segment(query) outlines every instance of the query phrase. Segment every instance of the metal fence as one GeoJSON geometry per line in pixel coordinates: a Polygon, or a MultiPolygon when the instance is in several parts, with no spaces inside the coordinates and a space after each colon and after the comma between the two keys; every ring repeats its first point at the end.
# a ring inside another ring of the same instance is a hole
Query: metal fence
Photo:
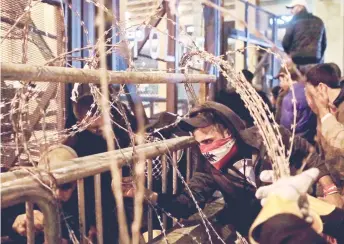
{"type": "MultiPolygon", "coordinates": [[[[44,226],[45,240],[49,243],[58,243],[60,236],[60,221],[57,204],[52,192],[46,189],[42,184],[50,185],[53,180],[57,186],[69,182],[77,181],[78,193],[79,222],[80,230],[80,242],[85,244],[85,198],[83,189],[84,187],[84,179],[90,176],[94,176],[95,180],[99,180],[100,174],[110,170],[110,158],[114,159],[117,165],[121,167],[129,161],[133,160],[133,148],[127,148],[79,158],[64,162],[58,165],[53,165],[50,172],[35,170],[30,173],[26,170],[22,169],[1,174],[1,207],[5,208],[20,203],[26,202],[27,208],[28,223],[27,230],[28,243],[34,243],[32,204],[36,203],[44,214],[44,226]]],[[[160,155],[172,154],[173,162],[173,192],[177,193],[177,166],[176,159],[178,150],[189,148],[194,145],[195,141],[192,137],[181,137],[158,142],[144,144],[136,147],[136,153],[145,155],[148,170],[147,185],[148,189],[152,189],[152,159],[160,155]]],[[[162,192],[166,192],[167,186],[166,156],[163,156],[162,184],[162,192]]],[[[152,223],[153,211],[154,210],[150,209],[148,215],[148,235],[150,241],[153,237],[152,223]]],[[[187,149],[187,181],[191,176],[191,150],[187,149]]],[[[97,230],[103,230],[101,215],[101,205],[96,205],[96,216],[101,216],[97,221],[97,230]]],[[[95,202],[101,202],[101,189],[96,187],[95,190],[95,202]]],[[[102,243],[102,233],[100,232],[98,236],[98,243],[102,243]]],[[[167,218],[163,215],[163,220],[164,228],[166,228],[167,218]]]]}

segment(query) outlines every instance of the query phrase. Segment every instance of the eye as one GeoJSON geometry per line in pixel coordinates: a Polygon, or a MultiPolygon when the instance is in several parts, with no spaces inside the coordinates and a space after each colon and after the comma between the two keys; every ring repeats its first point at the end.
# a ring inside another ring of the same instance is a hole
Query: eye
{"type": "Polygon", "coordinates": [[[210,144],[215,140],[212,139],[207,139],[203,141],[202,140],[201,144],[206,144],[204,145],[210,144]]]}

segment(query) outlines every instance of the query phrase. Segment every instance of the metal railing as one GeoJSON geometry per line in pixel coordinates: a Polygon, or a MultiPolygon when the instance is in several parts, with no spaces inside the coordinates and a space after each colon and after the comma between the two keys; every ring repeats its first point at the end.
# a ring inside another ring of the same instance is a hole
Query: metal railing
{"type": "MultiPolygon", "coordinates": [[[[45,187],[44,184],[50,186],[52,181],[57,186],[65,183],[77,181],[80,237],[80,242],[85,243],[86,222],[85,214],[84,177],[94,176],[96,181],[100,179],[100,174],[110,170],[110,157],[120,167],[134,160],[133,147],[122,149],[79,158],[63,162],[58,165],[51,165],[50,172],[42,171],[32,167],[30,171],[21,169],[1,174],[1,207],[5,208],[20,203],[27,202],[27,211],[28,223],[27,230],[28,243],[34,243],[33,222],[32,203],[37,203],[44,216],[44,226],[45,240],[49,243],[58,243],[60,236],[60,221],[57,204],[52,192],[45,187]]],[[[183,149],[187,148],[187,181],[191,176],[191,152],[190,148],[195,142],[193,138],[185,136],[158,142],[144,144],[135,147],[135,153],[145,155],[148,170],[147,185],[148,189],[152,189],[153,185],[152,170],[152,163],[151,159],[161,155],[172,154],[173,162],[173,193],[177,193],[177,151],[183,149]]],[[[101,189],[100,184],[95,184],[96,220],[97,235],[98,243],[102,243],[103,236],[102,229],[102,210],[101,201],[101,189]]],[[[162,163],[162,193],[166,192],[167,188],[167,163],[166,156],[163,156],[162,163]]],[[[153,213],[151,208],[148,214],[148,231],[149,242],[153,237],[153,227],[152,223],[153,213]]],[[[164,214],[163,219],[164,228],[166,228],[167,218],[164,214]]]]}

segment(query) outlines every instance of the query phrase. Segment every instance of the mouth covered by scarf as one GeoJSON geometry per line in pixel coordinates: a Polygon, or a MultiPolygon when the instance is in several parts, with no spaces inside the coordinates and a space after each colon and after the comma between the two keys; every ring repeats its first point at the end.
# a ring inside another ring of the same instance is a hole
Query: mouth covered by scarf
{"type": "Polygon", "coordinates": [[[229,161],[231,157],[232,157],[237,153],[238,149],[236,142],[236,140],[231,136],[229,136],[229,137],[213,141],[211,144],[205,145],[201,145],[200,148],[201,152],[206,159],[218,170],[219,170],[225,166],[229,161]]]}

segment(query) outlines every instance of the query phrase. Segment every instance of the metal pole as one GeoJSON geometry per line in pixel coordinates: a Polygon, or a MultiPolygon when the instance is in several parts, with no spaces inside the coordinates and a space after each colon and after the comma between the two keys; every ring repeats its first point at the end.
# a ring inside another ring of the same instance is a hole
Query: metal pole
{"type": "Polygon", "coordinates": [[[27,243],[30,244],[34,244],[35,242],[35,236],[34,227],[33,204],[30,202],[26,202],[25,205],[26,210],[27,226],[27,243]]]}
{"type": "MultiPolygon", "coordinates": [[[[177,37],[178,35],[178,26],[173,23],[174,22],[178,23],[178,19],[176,15],[172,15],[171,12],[169,5],[170,3],[166,1],[164,2],[167,14],[167,19],[173,21],[167,21],[167,26],[168,34],[167,38],[168,44],[167,51],[167,55],[172,56],[176,59],[177,58],[176,47],[176,42],[177,41],[170,37],[177,37]]],[[[167,92],[166,96],[167,100],[166,105],[166,110],[169,112],[176,113],[177,109],[177,100],[178,102],[177,93],[177,86],[174,84],[167,84],[167,92]]],[[[173,70],[177,68],[176,67],[177,60],[173,61],[175,62],[167,62],[167,69],[169,69],[173,70]]],[[[175,0],[174,4],[178,4],[179,0],[175,0]]]]}
{"type": "MultiPolygon", "coordinates": [[[[152,175],[153,171],[152,166],[152,160],[146,160],[148,174],[147,181],[147,187],[149,190],[153,190],[153,179],[152,175]]],[[[153,211],[151,207],[149,207],[148,212],[148,241],[151,241],[153,238],[153,211]]]]}
{"type": "MultiPolygon", "coordinates": [[[[245,26],[245,33],[246,41],[244,43],[244,69],[248,69],[248,52],[247,48],[249,40],[249,34],[247,26],[245,26]]],[[[248,8],[249,6],[247,2],[245,2],[245,23],[248,23],[248,8]]]]}
{"type": "MultiPolygon", "coordinates": [[[[178,188],[178,176],[177,169],[178,171],[177,158],[177,151],[173,151],[172,153],[172,157],[173,161],[172,159],[173,169],[173,194],[177,194],[178,188]]],[[[175,225],[176,221],[175,217],[174,219],[173,217],[173,225],[175,225]]]]}
{"type": "Polygon", "coordinates": [[[186,151],[186,164],[187,162],[186,171],[186,182],[188,183],[190,181],[191,175],[191,148],[187,148],[186,151]]]}
{"type": "MultiPolygon", "coordinates": [[[[204,18],[205,48],[206,51],[211,53],[217,56],[221,55],[221,49],[223,30],[222,32],[223,22],[223,18],[219,10],[213,8],[206,5],[203,12],[204,18]]],[[[210,100],[213,100],[216,91],[220,90],[222,87],[222,85],[218,83],[208,85],[210,100]]],[[[216,67],[208,63],[205,63],[205,70],[210,74],[212,74],[219,78],[219,72],[216,67]]],[[[223,1],[221,0],[211,0],[212,3],[218,6],[221,6],[223,1]]]]}
{"type": "Polygon", "coordinates": [[[85,238],[86,236],[86,228],[85,209],[85,200],[84,196],[85,194],[84,183],[84,179],[80,179],[77,181],[78,199],[78,206],[79,218],[79,222],[80,240],[81,244],[85,244],[86,242],[85,238]]]}
{"type": "MultiPolygon", "coordinates": [[[[161,174],[162,180],[162,193],[167,193],[167,158],[166,154],[163,154],[161,159],[162,167],[162,176],[161,174]]],[[[165,213],[162,214],[163,218],[163,228],[166,229],[167,227],[167,217],[165,213]]]]}
{"type": "Polygon", "coordinates": [[[188,74],[187,77],[183,74],[166,73],[158,72],[138,72],[104,71],[85,69],[70,68],[46,66],[37,66],[24,64],[1,63],[1,79],[6,80],[38,81],[53,82],[72,83],[76,82],[81,83],[89,83],[100,84],[100,76],[101,72],[106,72],[108,77],[108,84],[145,84],[180,83],[186,82],[193,83],[211,83],[216,82],[216,77],[212,75],[194,74],[188,74]]]}
{"type": "MultiPolygon", "coordinates": [[[[94,181],[95,201],[96,219],[97,239],[97,243],[99,244],[103,244],[103,224],[102,207],[102,203],[101,184],[101,174],[98,174],[94,176],[94,181]]],[[[110,228],[109,226],[106,228],[110,228]]]]}

